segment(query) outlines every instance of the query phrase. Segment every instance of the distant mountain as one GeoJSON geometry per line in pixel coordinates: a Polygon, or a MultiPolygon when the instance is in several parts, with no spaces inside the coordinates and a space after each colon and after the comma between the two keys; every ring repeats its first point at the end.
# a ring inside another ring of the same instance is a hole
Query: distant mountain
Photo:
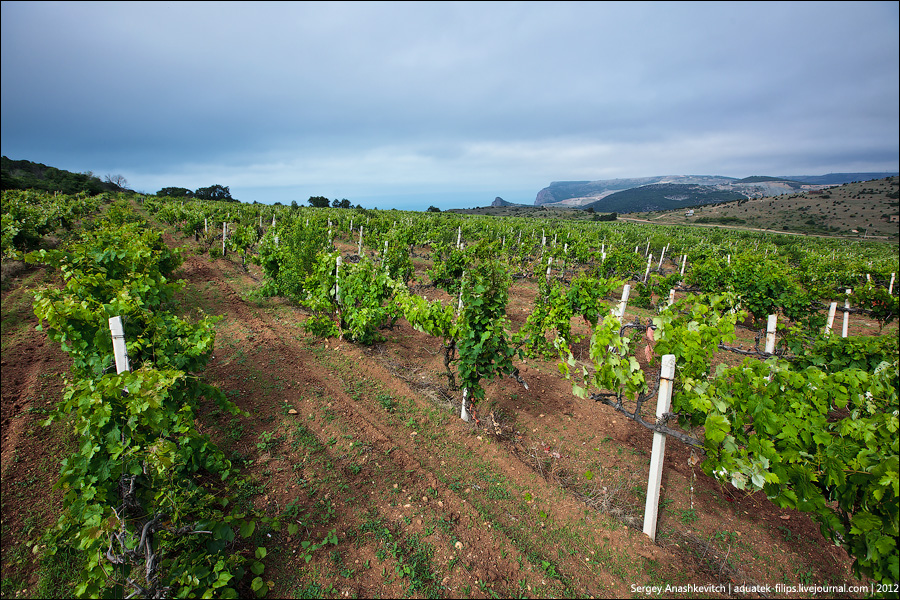
{"type": "Polygon", "coordinates": [[[849,183],[867,181],[886,178],[898,175],[898,172],[869,172],[865,173],[833,173],[825,175],[811,176],[806,175],[802,176],[792,176],[786,178],[809,184],[820,185],[841,185],[849,183]]]}
{"type": "Polygon", "coordinates": [[[489,205],[492,207],[499,207],[512,206],[515,204],[504,200],[499,196],[489,205]]]}
{"type": "Polygon", "coordinates": [[[535,202],[535,206],[560,202],[564,202],[568,205],[579,206],[595,201],[616,192],[647,185],[671,183],[682,184],[715,185],[727,184],[735,178],[708,176],[656,176],[654,177],[589,181],[565,181],[553,182],[538,193],[535,202]]]}
{"type": "Polygon", "coordinates": [[[741,179],[722,176],[683,175],[589,181],[563,181],[553,182],[537,194],[534,206],[548,205],[574,207],[586,209],[590,207],[596,211],[625,213],[652,210],[669,210],[683,206],[694,206],[745,198],[757,198],[789,194],[804,190],[813,190],[855,181],[878,179],[891,176],[897,173],[834,173],[820,176],[754,176],[741,179]],[[625,191],[649,188],[640,192],[621,195],[625,191]]]}
{"type": "Polygon", "coordinates": [[[594,202],[581,206],[585,210],[593,208],[595,212],[612,213],[622,213],[672,210],[684,207],[719,203],[747,199],[746,195],[736,191],[720,189],[716,186],[691,184],[651,184],[616,192],[594,202]]]}

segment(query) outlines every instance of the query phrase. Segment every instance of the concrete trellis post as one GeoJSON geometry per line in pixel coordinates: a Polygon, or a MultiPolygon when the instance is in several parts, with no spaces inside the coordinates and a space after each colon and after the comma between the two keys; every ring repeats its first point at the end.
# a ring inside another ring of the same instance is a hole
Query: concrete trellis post
{"type": "Polygon", "coordinates": [[[890,296],[891,294],[892,296],[892,292],[895,280],[896,273],[892,272],[888,290],[890,296]]]}
{"type": "Polygon", "coordinates": [[[363,233],[364,228],[361,224],[359,231],[358,252],[358,256],[362,256],[363,233]]]}
{"type": "Polygon", "coordinates": [[[831,302],[830,304],[827,323],[825,329],[825,333],[827,334],[831,332],[833,325],[836,312],[837,302],[831,302]]]}
{"type": "Polygon", "coordinates": [[[456,246],[458,250],[461,248],[461,226],[459,226],[458,229],[458,234],[456,246]]]}
{"type": "Polygon", "coordinates": [[[123,324],[121,316],[115,316],[108,319],[111,334],[114,354],[117,372],[117,374],[130,370],[130,363],[128,358],[125,338],[123,324]]]}
{"type": "Polygon", "coordinates": [[[651,255],[648,255],[648,259],[645,271],[645,274],[642,280],[645,284],[648,278],[653,258],[653,254],[649,254],[651,255]]]}
{"type": "Polygon", "coordinates": [[[668,306],[670,306],[674,304],[675,298],[675,289],[673,288],[669,290],[668,302],[668,306]]]}
{"type": "Polygon", "coordinates": [[[463,388],[463,395],[461,405],[461,411],[460,416],[462,420],[466,422],[470,422],[471,418],[467,408],[468,388],[463,388]]]}
{"type": "Polygon", "coordinates": [[[624,317],[626,307],[630,292],[630,284],[625,284],[623,290],[620,302],[615,312],[615,314],[619,321],[621,322],[624,317]]]}
{"type": "Polygon", "coordinates": [[[340,303],[340,298],[339,277],[340,267],[342,263],[342,260],[340,256],[336,256],[335,279],[335,283],[334,290],[335,302],[339,307],[340,303]]]}
{"type": "Polygon", "coordinates": [[[845,292],[846,297],[845,302],[845,309],[843,318],[842,337],[844,338],[848,337],[849,325],[849,312],[850,304],[849,297],[852,291],[849,287],[845,292]]]}
{"type": "Polygon", "coordinates": [[[208,233],[208,218],[205,217],[204,220],[204,232],[205,234],[208,233]]]}
{"type": "MultiPolygon", "coordinates": [[[[664,460],[666,438],[665,434],[654,432],[644,518],[643,532],[655,542],[661,479],[664,460]]],[[[656,414],[657,420],[661,420],[670,408],[676,359],[675,355],[668,354],[662,357],[658,398],[656,414]]]]}
{"type": "Polygon", "coordinates": [[[547,267],[546,274],[546,280],[549,282],[551,274],[552,264],[553,259],[552,257],[548,257],[547,267]]]}
{"type": "Polygon", "coordinates": [[[223,258],[226,254],[226,248],[227,226],[227,222],[223,222],[223,235],[222,248],[222,252],[223,258]]]}
{"type": "Polygon", "coordinates": [[[680,272],[680,276],[683,278],[686,265],[686,260],[687,256],[685,253],[683,256],[681,268],[680,272]]]}
{"type": "Polygon", "coordinates": [[[765,352],[769,354],[773,354],[775,349],[777,322],[777,314],[768,315],[765,352]]]}

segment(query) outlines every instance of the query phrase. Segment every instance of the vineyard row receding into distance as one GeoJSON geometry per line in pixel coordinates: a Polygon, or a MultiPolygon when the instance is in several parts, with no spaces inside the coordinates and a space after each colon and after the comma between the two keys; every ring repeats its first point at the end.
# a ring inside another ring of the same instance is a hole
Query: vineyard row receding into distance
{"type": "MultiPolygon", "coordinates": [[[[310,335],[365,347],[379,346],[401,321],[440,342],[446,392],[454,398],[460,416],[480,430],[498,426],[488,389],[505,377],[528,389],[524,363],[547,362],[567,381],[573,397],[590,399],[651,430],[679,440],[706,475],[747,494],[761,490],[775,506],[809,513],[826,539],[848,552],[857,578],[889,587],[898,583],[898,342],[896,337],[898,249],[892,245],[629,223],[580,222],[356,209],[296,208],[176,198],[134,197],[136,207],[181,234],[197,253],[215,261],[237,256],[243,269],[258,265],[263,276],[257,297],[282,297],[308,314],[301,327],[310,335]],[[671,409],[648,417],[643,405],[657,397],[661,356],[673,356],[671,409]],[[523,321],[515,328],[508,312],[511,290],[522,281],[538,289],[523,321]],[[858,317],[878,322],[877,335],[848,335],[848,323],[858,317]],[[640,308],[645,317],[625,320],[626,305],[640,308]],[[416,259],[430,264],[425,277],[416,277],[416,259]]],[[[3,253],[57,269],[64,285],[38,290],[33,309],[46,332],[73,358],[72,374],[55,419],[73,423],[81,445],[64,463],[61,484],[67,495],[67,510],[43,542],[53,553],[76,549],[84,558],[77,595],[96,596],[111,586],[134,594],[236,595],[244,584],[262,597],[273,585],[262,576],[267,547],[250,543],[258,526],[301,535],[297,520],[244,506],[212,481],[230,482],[236,467],[196,424],[208,401],[235,417],[247,413],[201,376],[214,350],[216,316],[189,322],[172,305],[180,285],[170,280],[185,258],[128,206],[132,198],[59,197],[31,192],[4,192],[3,253]],[[131,372],[115,373],[109,319],[122,316],[131,372]],[[46,235],[83,219],[87,224],[63,249],[28,251],[46,235]],[[237,531],[248,540],[245,552],[227,554],[237,531]]],[[[301,540],[308,562],[315,551],[338,542],[334,531],[301,540]]]]}

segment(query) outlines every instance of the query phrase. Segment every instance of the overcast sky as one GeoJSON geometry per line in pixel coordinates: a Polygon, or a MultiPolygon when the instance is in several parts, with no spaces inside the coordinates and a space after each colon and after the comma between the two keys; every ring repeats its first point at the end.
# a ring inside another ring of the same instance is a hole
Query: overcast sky
{"type": "Polygon", "coordinates": [[[539,190],[554,181],[673,175],[813,175],[833,172],[896,171],[900,162],[900,78],[898,2],[700,3],[468,3],[2,2],[2,154],[75,171],[124,175],[134,190],[153,193],[166,186],[194,188],[221,183],[242,201],[304,203],[310,195],[345,198],[368,207],[422,209],[486,205],[496,197],[531,204],[539,190]]]}

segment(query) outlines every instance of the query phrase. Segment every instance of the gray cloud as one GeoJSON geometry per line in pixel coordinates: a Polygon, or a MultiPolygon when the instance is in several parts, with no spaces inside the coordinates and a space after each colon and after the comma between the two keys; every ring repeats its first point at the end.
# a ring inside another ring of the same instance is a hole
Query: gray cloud
{"type": "Polygon", "coordinates": [[[504,189],[536,191],[553,180],[701,173],[735,175],[898,169],[898,5],[894,3],[368,3],[2,3],[2,153],[75,170],[122,172],[136,188],[151,192],[165,185],[198,186],[218,182],[274,202],[289,190],[314,195],[338,188],[366,197],[483,191],[487,202],[504,189]]]}

